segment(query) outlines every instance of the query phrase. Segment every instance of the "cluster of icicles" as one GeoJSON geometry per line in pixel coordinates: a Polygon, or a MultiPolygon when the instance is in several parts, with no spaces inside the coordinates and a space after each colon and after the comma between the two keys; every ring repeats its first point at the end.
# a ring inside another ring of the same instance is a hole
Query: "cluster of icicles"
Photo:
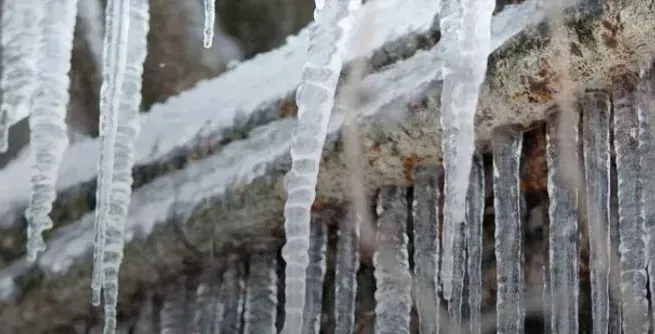
{"type": "MultiPolygon", "coordinates": [[[[440,23],[444,48],[442,108],[444,167],[445,172],[443,233],[441,243],[436,233],[435,184],[415,190],[417,198],[428,202],[415,202],[416,226],[414,274],[422,332],[435,333],[439,325],[439,287],[448,304],[451,324],[462,323],[462,294],[465,272],[469,280],[470,319],[472,332],[480,332],[481,259],[482,173],[479,160],[474,157],[474,118],[480,85],[484,79],[490,47],[490,26],[495,0],[441,0],[440,23]]],[[[0,148],[7,149],[7,129],[25,113],[29,114],[31,153],[34,163],[31,194],[26,214],[28,225],[27,259],[34,261],[45,246],[41,233],[54,225],[49,217],[56,194],[54,187],[58,168],[68,143],[65,120],[72,46],[77,0],[22,0],[11,4],[22,19],[28,16],[3,56],[4,105],[0,113],[0,148]],[[39,43],[20,43],[28,39],[39,43]]],[[[107,0],[100,106],[101,155],[99,163],[92,280],[93,304],[105,303],[105,334],[115,333],[119,266],[123,257],[124,226],[131,193],[134,138],[138,135],[141,79],[147,48],[149,15],[148,0],[107,0]]],[[[284,210],[287,241],[281,252],[286,263],[284,333],[296,333],[301,329],[317,332],[317,320],[306,319],[307,292],[321,289],[310,282],[310,219],[320,160],[344,56],[361,0],[316,0],[315,19],[301,85],[297,88],[298,124],[294,131],[291,150],[292,166],[284,181],[289,195],[284,210]]],[[[644,237],[653,234],[655,212],[648,205],[655,193],[655,179],[637,167],[653,162],[653,97],[634,102],[634,95],[618,105],[625,109],[615,113],[614,131],[618,184],[623,320],[625,330],[648,327],[647,277],[655,273],[649,260],[655,251],[644,237]]],[[[524,317],[518,170],[522,136],[508,132],[494,138],[494,183],[498,272],[497,323],[499,333],[522,333],[524,317]]],[[[552,302],[551,319],[555,332],[577,333],[577,243],[577,196],[565,182],[558,155],[563,144],[557,135],[548,135],[548,150],[551,234],[549,291],[552,302]]],[[[609,113],[601,108],[585,114],[585,159],[586,195],[592,243],[591,250],[594,328],[607,329],[609,319],[609,172],[610,168],[609,113]]],[[[399,197],[398,190],[382,191],[378,222],[379,248],[374,257],[377,284],[376,333],[408,333],[409,315],[412,304],[405,232],[397,201],[385,202],[386,197],[399,197]]],[[[338,269],[337,295],[337,332],[352,332],[354,319],[355,274],[358,264],[356,250],[358,225],[355,220],[345,231],[338,269]]],[[[204,46],[211,47],[214,21],[214,1],[205,0],[204,46]]],[[[598,99],[597,107],[603,105],[601,95],[586,95],[598,99]]]]}
{"type": "MultiPolygon", "coordinates": [[[[33,162],[30,199],[25,215],[27,222],[27,259],[34,262],[39,253],[45,249],[42,233],[54,225],[49,215],[56,196],[55,182],[63,154],[69,143],[65,119],[69,96],[69,75],[77,10],[77,0],[20,0],[4,4],[3,20],[13,22],[16,30],[3,32],[6,48],[3,53],[2,68],[3,105],[0,111],[0,151],[5,152],[8,146],[8,128],[29,114],[30,138],[30,153],[33,162]]],[[[96,216],[94,223],[94,262],[92,280],[93,304],[98,306],[103,298],[106,322],[104,332],[110,334],[115,332],[119,266],[123,258],[124,226],[131,195],[133,158],[133,143],[139,131],[138,115],[141,102],[141,79],[147,51],[147,36],[149,29],[149,0],[108,0],[106,7],[99,126],[101,149],[98,173],[96,216]]],[[[204,37],[204,47],[211,47],[214,23],[214,0],[205,0],[206,15],[204,37]]]]}

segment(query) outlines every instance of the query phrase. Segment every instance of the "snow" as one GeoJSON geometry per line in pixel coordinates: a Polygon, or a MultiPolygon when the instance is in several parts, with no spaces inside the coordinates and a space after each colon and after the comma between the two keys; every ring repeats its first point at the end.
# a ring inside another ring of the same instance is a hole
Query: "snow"
{"type": "MultiPolygon", "coordinates": [[[[242,63],[234,69],[216,78],[200,82],[196,87],[170,98],[166,102],[154,105],[147,114],[141,114],[139,118],[144,130],[135,143],[135,165],[144,165],[160,160],[177,149],[196,145],[199,138],[209,138],[214,142],[221,142],[224,131],[249,118],[272,103],[290,95],[300,83],[302,76],[302,65],[305,61],[309,34],[315,25],[311,24],[294,38],[290,38],[284,46],[242,63]]],[[[362,11],[372,11],[376,20],[376,27],[366,48],[359,53],[348,53],[344,61],[350,61],[357,57],[367,55],[389,41],[411,33],[428,32],[438,8],[431,0],[379,0],[362,6],[362,11]]],[[[8,165],[0,175],[0,182],[6,186],[0,194],[0,215],[3,219],[0,226],[8,227],[17,220],[18,210],[25,206],[29,195],[29,162],[19,158],[8,165]]],[[[100,143],[95,139],[81,142],[71,147],[65,152],[57,184],[57,190],[62,190],[96,178],[100,143]]],[[[12,124],[21,119],[15,119],[12,124]]]]}
{"type": "Polygon", "coordinates": [[[493,164],[493,180],[495,223],[494,233],[497,274],[497,298],[496,302],[497,316],[497,333],[501,334],[520,333],[524,332],[524,321],[525,311],[523,303],[522,239],[520,205],[521,196],[520,189],[520,162],[522,143],[522,134],[517,132],[507,132],[503,129],[496,132],[492,138],[493,164]]]}
{"type": "Polygon", "coordinates": [[[290,154],[292,161],[291,170],[285,175],[284,186],[288,194],[284,209],[286,242],[282,248],[282,256],[286,262],[285,289],[285,321],[282,333],[292,333],[303,326],[303,312],[305,308],[306,270],[309,263],[308,249],[310,242],[310,224],[311,208],[315,198],[319,166],[331,113],[335,103],[335,94],[344,59],[351,36],[355,14],[361,5],[361,0],[337,0],[322,8],[318,2],[314,14],[315,28],[311,33],[305,66],[303,70],[303,79],[296,93],[297,114],[298,124],[293,130],[290,154]]]}
{"type": "MultiPolygon", "coordinates": [[[[218,153],[188,165],[184,169],[165,175],[133,192],[125,232],[125,242],[147,237],[155,226],[169,222],[172,214],[188,215],[203,200],[220,196],[240,184],[247,184],[256,178],[265,175],[268,170],[288,158],[291,130],[295,124],[294,119],[281,119],[257,128],[248,135],[248,139],[229,143],[218,153]]],[[[137,141],[136,155],[142,163],[153,157],[144,150],[165,128],[167,116],[177,120],[180,128],[195,127],[220,132],[224,127],[210,125],[194,124],[203,118],[215,123],[225,117],[213,112],[208,112],[194,107],[211,105],[218,96],[212,88],[224,87],[226,81],[243,86],[255,84],[247,69],[261,69],[263,76],[272,76],[270,63],[278,59],[277,85],[266,85],[268,92],[261,101],[267,101],[266,96],[283,96],[294,89],[286,89],[288,75],[278,75],[293,67],[291,61],[274,52],[279,58],[269,54],[244,63],[232,72],[203,84],[158,106],[149,114],[142,116],[142,124],[148,119],[148,125],[137,141]],[[172,115],[183,112],[185,117],[172,115]]],[[[405,61],[399,62],[381,72],[366,76],[363,86],[373,88],[371,99],[363,106],[364,112],[359,115],[359,122],[367,118],[402,117],[404,110],[391,103],[399,100],[406,102],[420,89],[439,77],[440,60],[431,58],[429,52],[422,52],[405,61]],[[436,75],[426,75],[426,71],[436,75]]],[[[63,275],[77,261],[86,258],[90,253],[93,240],[93,213],[89,213],[76,222],[55,230],[37,264],[48,276],[63,275]]],[[[95,177],[98,145],[98,140],[85,140],[70,148],[66,153],[57,189],[62,189],[95,177]]],[[[494,17],[492,45],[499,46],[528,25],[540,22],[545,15],[535,1],[527,1],[520,5],[511,6],[494,17]]],[[[26,165],[20,159],[6,168],[0,175],[0,179],[7,189],[0,194],[3,217],[11,214],[13,209],[25,202],[27,190],[19,180],[29,180],[25,176],[26,165]]],[[[388,16],[416,14],[413,25],[432,7],[416,8],[408,5],[397,8],[398,12],[388,16]]],[[[256,101],[239,89],[239,99],[235,94],[234,104],[226,102],[225,106],[239,109],[242,104],[256,101]]],[[[0,283],[21,275],[31,267],[27,266],[25,270],[10,270],[6,268],[0,272],[0,283]]],[[[328,131],[328,139],[342,127],[342,116],[334,113],[328,131]]],[[[181,133],[174,130],[167,132],[170,137],[183,140],[175,135],[181,133]]],[[[163,155],[165,144],[161,144],[157,154],[163,155]]],[[[1,295],[10,295],[16,292],[2,290],[1,295]]],[[[381,25],[376,32],[391,28],[381,25]]],[[[296,64],[304,62],[296,56],[296,64]]],[[[427,19],[425,29],[431,25],[427,19]]],[[[3,226],[9,225],[7,217],[3,226]]],[[[300,81],[299,74],[296,83],[300,81]]]]}
{"type": "Polygon", "coordinates": [[[33,262],[39,253],[46,248],[41,233],[52,228],[53,223],[49,216],[56,194],[55,184],[63,154],[69,143],[66,122],[66,106],[69,101],[68,85],[70,81],[68,74],[70,70],[73,44],[73,32],[75,24],[77,0],[48,0],[45,4],[44,11],[58,15],[45,15],[36,54],[39,55],[37,65],[38,70],[36,86],[31,101],[29,122],[31,147],[29,160],[32,164],[31,175],[31,185],[29,201],[25,214],[27,222],[27,259],[33,262]]]}

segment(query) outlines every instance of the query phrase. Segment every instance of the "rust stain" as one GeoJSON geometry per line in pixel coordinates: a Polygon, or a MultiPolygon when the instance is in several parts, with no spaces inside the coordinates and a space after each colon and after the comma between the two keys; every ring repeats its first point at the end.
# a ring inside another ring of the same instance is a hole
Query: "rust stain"
{"type": "Polygon", "coordinates": [[[294,100],[286,100],[280,109],[280,117],[285,118],[295,117],[297,113],[297,106],[294,100]]]}
{"type": "Polygon", "coordinates": [[[422,161],[423,161],[423,158],[419,157],[415,154],[411,154],[413,155],[403,157],[403,174],[406,181],[410,184],[412,184],[414,180],[413,177],[413,172],[415,167],[422,161]]]}

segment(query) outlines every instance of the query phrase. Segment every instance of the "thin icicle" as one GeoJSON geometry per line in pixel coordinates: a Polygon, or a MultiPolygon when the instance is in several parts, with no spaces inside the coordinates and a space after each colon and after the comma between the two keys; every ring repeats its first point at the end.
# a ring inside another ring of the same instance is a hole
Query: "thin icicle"
{"type": "Polygon", "coordinates": [[[106,7],[106,13],[102,71],[103,80],[100,92],[99,134],[101,145],[98,167],[94,229],[93,271],[91,284],[92,290],[92,305],[99,306],[101,299],[101,294],[104,282],[104,257],[106,228],[109,212],[115,143],[117,134],[119,102],[125,66],[127,61],[127,43],[129,24],[129,0],[108,0],[106,7]]]}
{"type": "MultiPolygon", "coordinates": [[[[637,91],[637,98],[640,121],[640,136],[639,140],[640,150],[640,166],[655,166],[655,59],[651,54],[646,60],[642,66],[637,91]]],[[[651,302],[653,301],[652,297],[655,292],[655,205],[655,176],[650,168],[646,168],[641,170],[640,180],[642,189],[641,208],[641,215],[645,225],[647,233],[647,252],[649,281],[651,294],[651,302]]],[[[653,319],[655,319],[655,309],[653,309],[653,319]]]]}
{"type": "Polygon", "coordinates": [[[203,39],[203,43],[204,47],[208,49],[212,47],[214,37],[215,17],[215,0],[204,0],[205,20],[204,24],[203,39]]]}
{"type": "Polygon", "coordinates": [[[69,95],[68,89],[70,80],[68,75],[72,51],[76,12],[76,0],[47,0],[44,6],[45,12],[57,14],[44,16],[41,37],[38,44],[38,79],[29,120],[30,130],[30,153],[33,161],[30,198],[25,215],[28,223],[27,232],[27,258],[31,261],[35,260],[39,252],[46,250],[42,235],[43,231],[52,228],[53,223],[49,215],[56,196],[55,184],[63,154],[69,143],[67,129],[65,121],[69,95]]]}
{"type": "Polygon", "coordinates": [[[245,321],[244,334],[276,334],[277,298],[277,290],[276,261],[277,255],[274,249],[261,250],[251,254],[249,262],[249,273],[247,281],[247,288],[245,304],[245,312],[244,317],[245,321]]]}
{"type": "MultiPolygon", "coordinates": [[[[551,305],[550,314],[551,330],[555,333],[578,333],[578,293],[579,289],[578,272],[578,202],[577,187],[570,180],[572,174],[577,172],[579,167],[577,139],[578,131],[578,113],[567,111],[558,111],[549,117],[547,127],[547,140],[546,155],[548,167],[548,178],[547,183],[549,198],[549,275],[548,279],[551,305]],[[561,117],[563,112],[571,112],[570,119],[561,117]]],[[[606,175],[610,169],[605,169],[606,175]]],[[[586,139],[595,140],[595,137],[586,139]]],[[[604,196],[608,194],[605,189],[604,196]]],[[[604,210],[609,207],[604,205],[604,210]]]]}
{"type": "Polygon", "coordinates": [[[335,333],[352,333],[355,329],[356,298],[358,286],[357,285],[357,273],[359,269],[359,250],[358,246],[360,218],[352,209],[349,213],[339,224],[335,266],[335,290],[334,303],[335,333]]]}
{"type": "Polygon", "coordinates": [[[241,319],[243,311],[243,297],[245,289],[244,285],[242,264],[238,260],[238,256],[232,254],[228,260],[228,265],[224,272],[219,294],[221,303],[223,306],[223,312],[220,327],[220,333],[240,333],[241,329],[241,319]]]}
{"type": "Polygon", "coordinates": [[[198,307],[195,313],[195,333],[200,334],[211,334],[218,333],[218,329],[220,325],[222,317],[223,309],[222,305],[219,300],[218,289],[219,287],[218,280],[214,277],[206,282],[201,282],[198,286],[196,292],[196,298],[198,307]]]}
{"type": "Polygon", "coordinates": [[[147,294],[141,303],[140,311],[133,330],[133,334],[151,334],[157,332],[155,318],[152,293],[147,293],[147,294]]]}
{"type": "Polygon", "coordinates": [[[376,303],[375,314],[375,334],[398,334],[409,333],[410,327],[410,311],[412,306],[411,289],[411,278],[409,270],[408,247],[408,237],[406,231],[407,212],[406,193],[404,188],[390,186],[381,188],[376,208],[378,216],[377,222],[378,228],[377,236],[378,244],[373,257],[374,272],[376,283],[375,299],[376,303]]]}
{"type": "Polygon", "coordinates": [[[103,4],[101,0],[78,0],[78,16],[84,28],[83,29],[86,41],[91,55],[95,65],[99,72],[102,65],[103,53],[103,27],[104,23],[103,4]]]}
{"type": "MultiPolygon", "coordinates": [[[[586,195],[587,228],[589,232],[589,256],[591,287],[592,319],[592,327],[595,333],[608,333],[610,307],[610,257],[612,248],[609,237],[610,225],[610,172],[611,168],[610,149],[610,111],[611,107],[609,93],[602,91],[587,91],[585,95],[583,106],[583,143],[586,195]]],[[[560,311],[560,303],[553,299],[553,309],[560,311]]],[[[551,232],[553,223],[551,219],[551,232]]]]}
{"type": "Polygon", "coordinates": [[[106,107],[105,112],[111,112],[114,117],[113,129],[107,133],[104,144],[115,146],[109,151],[114,157],[104,156],[109,164],[101,167],[107,168],[102,172],[110,175],[110,183],[98,184],[99,192],[108,191],[108,196],[98,198],[107,202],[100,202],[97,217],[101,229],[96,229],[96,233],[102,233],[95,241],[100,243],[99,255],[93,271],[102,270],[100,276],[102,285],[105,314],[105,334],[114,334],[115,320],[118,292],[118,275],[123,256],[125,222],[128,212],[133,182],[132,169],[134,162],[134,142],[140,130],[138,116],[140,110],[143,67],[147,52],[147,37],[149,30],[149,0],[123,0],[126,5],[118,14],[124,15],[119,22],[112,22],[116,17],[107,17],[107,32],[112,25],[121,30],[120,39],[108,39],[108,52],[115,51],[119,54],[117,63],[107,71],[115,71],[116,78],[116,95],[111,95],[112,101],[108,104],[100,103],[106,107]],[[129,38],[121,38],[129,31],[129,38]],[[105,211],[101,211],[104,205],[105,211]],[[99,263],[99,268],[95,267],[99,263]]]}
{"type": "MultiPolygon", "coordinates": [[[[187,287],[187,277],[183,276],[168,286],[165,294],[162,308],[160,312],[160,322],[161,334],[173,334],[192,333],[194,317],[195,302],[192,293],[187,287]]],[[[106,332],[106,324],[105,326],[105,334],[106,332]]]]}
{"type": "Polygon", "coordinates": [[[334,0],[323,6],[322,1],[317,1],[314,13],[315,24],[310,39],[307,62],[303,71],[303,79],[296,93],[296,102],[298,106],[298,124],[292,135],[291,155],[292,165],[284,180],[284,185],[288,195],[284,210],[285,220],[285,229],[287,241],[281,251],[286,264],[285,311],[285,321],[283,333],[291,334],[302,328],[305,293],[306,269],[309,261],[308,254],[310,229],[309,227],[311,206],[314,200],[320,159],[327,132],[327,128],[334,102],[335,89],[343,64],[343,59],[353,23],[354,12],[361,4],[361,0],[334,0]]]}
{"type": "Polygon", "coordinates": [[[483,221],[485,205],[485,183],[484,166],[482,157],[474,154],[467,198],[466,214],[466,245],[467,249],[468,295],[469,323],[470,323],[469,330],[471,334],[481,334],[482,277],[483,232],[483,221]]]}
{"type": "Polygon", "coordinates": [[[620,282],[622,298],[623,322],[623,329],[625,333],[646,333],[649,327],[647,291],[646,233],[643,219],[640,208],[640,186],[639,181],[640,171],[639,144],[639,118],[635,91],[636,85],[636,77],[631,74],[626,74],[613,82],[614,122],[614,143],[616,158],[618,186],[620,244],[620,282]]]}
{"type": "MultiPolygon", "coordinates": [[[[0,153],[4,153],[8,148],[8,137],[9,127],[29,114],[31,110],[32,99],[39,80],[39,70],[37,66],[40,56],[45,55],[38,50],[40,46],[38,42],[41,38],[45,8],[44,0],[24,0],[20,1],[2,1],[0,32],[0,47],[2,51],[2,56],[0,60],[0,91],[2,91],[2,97],[0,105],[0,153]]],[[[59,17],[49,17],[50,24],[55,20],[63,22],[69,14],[57,11],[59,17]]],[[[63,43],[67,43],[67,38],[54,40],[63,43]]],[[[71,50],[62,44],[65,50],[71,50]]],[[[55,32],[51,32],[50,37],[55,32]]]]}
{"type": "Polygon", "coordinates": [[[439,243],[439,209],[440,191],[437,180],[440,173],[440,167],[432,165],[420,165],[415,169],[414,198],[412,207],[414,234],[414,275],[415,297],[419,321],[420,332],[425,334],[430,333],[439,333],[440,311],[440,298],[438,293],[439,285],[438,281],[440,244],[439,243]]]}
{"type": "Polygon", "coordinates": [[[491,50],[491,20],[495,4],[495,0],[442,0],[442,7],[440,12],[441,42],[444,47],[443,67],[444,80],[441,98],[441,117],[443,132],[442,144],[444,155],[443,160],[445,173],[444,192],[443,260],[441,274],[445,299],[449,301],[449,309],[453,323],[456,327],[461,322],[461,301],[463,278],[462,271],[456,269],[465,267],[463,226],[466,214],[465,206],[471,167],[471,161],[475,148],[475,131],[474,120],[480,87],[485,77],[488,55],[491,50]]]}
{"type": "Polygon", "coordinates": [[[326,271],[327,227],[324,220],[317,216],[312,219],[310,230],[310,242],[309,255],[310,261],[307,270],[307,287],[305,305],[305,309],[302,333],[319,333],[323,296],[323,288],[326,271]]]}
{"type": "Polygon", "coordinates": [[[497,265],[497,298],[496,302],[497,316],[497,333],[506,334],[523,333],[524,329],[523,280],[522,261],[523,263],[522,248],[520,181],[520,161],[522,145],[522,134],[514,129],[503,129],[495,130],[492,139],[493,161],[493,180],[495,223],[495,253],[497,265]]]}

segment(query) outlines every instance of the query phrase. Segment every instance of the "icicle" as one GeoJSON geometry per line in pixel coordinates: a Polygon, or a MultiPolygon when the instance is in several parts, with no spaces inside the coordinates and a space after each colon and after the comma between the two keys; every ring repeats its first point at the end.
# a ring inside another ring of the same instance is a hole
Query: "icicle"
{"type": "MultiPolygon", "coordinates": [[[[38,46],[38,79],[29,120],[30,130],[30,152],[33,162],[33,172],[30,199],[25,215],[28,223],[27,234],[27,259],[33,262],[40,251],[46,250],[42,236],[42,231],[52,228],[53,223],[49,216],[56,195],[55,184],[64,151],[68,145],[67,127],[65,122],[67,107],[69,100],[69,76],[76,12],[76,0],[47,0],[44,8],[47,13],[57,13],[57,15],[48,15],[44,17],[41,35],[38,46]]],[[[29,102],[29,96],[26,101],[15,101],[15,103],[29,102]]],[[[25,63],[26,68],[31,65],[25,63]]],[[[24,87],[26,94],[28,89],[24,87]]],[[[31,18],[25,14],[27,19],[31,18]]]]}
{"type": "Polygon", "coordinates": [[[314,200],[320,158],[327,133],[327,128],[334,101],[334,94],[343,63],[343,59],[353,23],[354,12],[361,4],[361,0],[334,0],[324,7],[319,6],[318,2],[314,13],[315,23],[308,50],[308,59],[303,72],[303,80],[296,93],[296,102],[298,106],[298,126],[293,130],[291,153],[292,165],[284,180],[284,185],[288,195],[284,210],[286,235],[287,241],[281,251],[286,264],[285,313],[285,321],[283,332],[287,334],[294,333],[302,326],[305,297],[305,288],[306,270],[308,262],[310,208],[314,200]]]}
{"type": "Polygon", "coordinates": [[[265,249],[265,250],[253,252],[250,257],[249,266],[249,273],[247,281],[247,290],[246,294],[244,319],[245,319],[244,333],[249,334],[273,334],[277,333],[275,325],[277,308],[277,278],[275,270],[277,253],[272,249],[265,249]]]}
{"type": "Polygon", "coordinates": [[[196,292],[196,298],[198,307],[195,314],[195,333],[200,334],[212,334],[217,333],[222,319],[223,309],[222,305],[219,300],[218,291],[219,286],[218,281],[214,276],[207,282],[203,282],[198,285],[196,292]]]}
{"type": "Polygon", "coordinates": [[[134,160],[134,141],[139,132],[139,113],[141,101],[141,81],[144,63],[147,52],[147,37],[149,29],[149,0],[123,0],[123,3],[109,2],[107,8],[108,13],[106,31],[106,52],[103,84],[101,110],[102,116],[112,118],[108,125],[106,119],[100,123],[106,126],[101,134],[103,147],[101,156],[98,187],[98,202],[96,210],[96,233],[94,249],[94,274],[92,278],[92,287],[94,291],[93,302],[99,302],[99,284],[104,292],[105,326],[105,334],[114,334],[118,289],[118,273],[123,256],[124,236],[124,227],[129,207],[133,180],[132,171],[134,160]],[[108,80],[114,73],[116,81],[108,80]],[[111,55],[116,52],[115,60],[111,55]]]}
{"type": "Polygon", "coordinates": [[[305,304],[305,309],[302,333],[319,333],[322,306],[324,278],[326,271],[326,258],[327,234],[327,228],[324,221],[318,217],[314,217],[310,227],[310,233],[309,264],[307,268],[307,288],[305,304]]]}
{"type": "MultiPolygon", "coordinates": [[[[608,93],[601,91],[588,91],[585,95],[583,107],[583,143],[586,195],[587,228],[589,232],[589,255],[592,307],[592,326],[595,333],[607,333],[609,321],[610,257],[612,247],[609,239],[610,223],[610,161],[610,101],[608,93]]],[[[553,300],[553,309],[563,313],[561,301],[553,300]]],[[[554,228],[551,217],[551,230],[554,228]]]]}
{"type": "Polygon", "coordinates": [[[480,87],[485,77],[488,55],[491,50],[491,19],[495,4],[494,0],[475,1],[471,0],[442,0],[442,7],[440,13],[440,25],[442,33],[440,44],[444,45],[443,70],[444,80],[441,98],[441,117],[443,132],[442,146],[444,154],[443,161],[445,173],[444,185],[443,260],[441,271],[444,298],[449,301],[449,308],[454,325],[458,325],[461,320],[461,301],[463,278],[461,271],[456,274],[456,268],[465,268],[463,226],[465,219],[465,204],[471,167],[471,161],[475,148],[475,133],[474,120],[480,87]]]}
{"type": "Polygon", "coordinates": [[[440,250],[439,237],[439,208],[440,192],[437,180],[439,173],[439,166],[421,165],[415,169],[414,199],[412,206],[414,233],[414,262],[415,296],[421,333],[439,333],[440,309],[440,298],[438,292],[439,254],[440,250]]]}
{"type": "MultiPolygon", "coordinates": [[[[9,128],[16,122],[26,117],[30,113],[33,95],[37,86],[40,82],[38,69],[39,55],[43,57],[44,53],[39,51],[41,37],[43,30],[43,21],[45,5],[43,0],[24,0],[20,1],[3,1],[1,5],[0,42],[2,53],[0,60],[0,89],[2,96],[0,107],[0,153],[4,153],[8,148],[8,136],[9,128]]],[[[63,13],[58,11],[59,17],[49,17],[50,25],[55,21],[65,21],[70,13],[63,13]]],[[[50,42],[68,43],[68,40],[59,38],[50,42]]],[[[67,37],[73,31],[67,32],[61,31],[67,37]]],[[[71,51],[63,44],[61,49],[71,51]]],[[[55,70],[51,67],[45,68],[45,70],[55,70]]],[[[66,89],[67,84],[59,89],[66,89]]],[[[51,31],[50,36],[56,33],[51,31]]]]}
{"type": "MultiPolygon", "coordinates": [[[[578,293],[579,289],[578,274],[578,197],[576,183],[571,181],[572,174],[577,173],[579,169],[577,137],[578,133],[579,115],[571,110],[558,111],[549,116],[547,127],[547,144],[546,153],[548,168],[548,178],[547,183],[549,198],[549,273],[548,279],[551,305],[550,314],[551,330],[555,333],[578,333],[578,293]],[[571,114],[563,116],[565,112],[571,114]]],[[[585,137],[585,145],[590,140],[602,139],[594,137],[585,137]]],[[[594,219],[594,224],[600,223],[599,219],[594,219]]],[[[607,195],[606,189],[600,196],[607,195]]],[[[602,207],[607,210],[608,205],[602,207]]]]}
{"type": "Polygon", "coordinates": [[[212,45],[214,37],[215,15],[215,0],[204,0],[205,20],[204,24],[203,39],[203,44],[205,48],[209,49],[212,45]]]}
{"type": "MultiPolygon", "coordinates": [[[[651,54],[647,59],[641,70],[637,91],[637,96],[640,124],[640,135],[639,139],[640,151],[640,166],[655,166],[655,60],[651,54]]],[[[652,297],[655,292],[655,180],[655,176],[650,168],[642,168],[640,176],[642,196],[641,201],[641,216],[644,222],[647,233],[647,248],[648,270],[651,298],[651,302],[653,301],[652,297]]],[[[653,319],[655,319],[655,309],[653,309],[653,319]]]]}
{"type": "Polygon", "coordinates": [[[357,285],[357,273],[359,269],[359,250],[358,246],[359,236],[359,228],[360,220],[352,208],[349,213],[339,224],[335,266],[335,292],[334,301],[335,333],[353,333],[355,329],[356,298],[358,286],[357,285]]]}
{"type": "Polygon", "coordinates": [[[639,135],[639,118],[635,92],[636,78],[629,73],[621,77],[615,78],[612,89],[614,108],[614,143],[616,158],[618,186],[620,243],[619,247],[620,255],[621,285],[623,320],[623,330],[627,333],[646,333],[649,326],[647,292],[645,227],[640,208],[640,191],[639,179],[640,173],[638,145],[639,135]]]}
{"type": "Polygon", "coordinates": [[[240,333],[241,329],[241,319],[243,311],[243,296],[244,292],[243,271],[236,255],[231,255],[228,261],[228,265],[224,273],[219,295],[221,304],[223,305],[223,313],[220,325],[220,333],[240,333]]]}
{"type": "MultiPolygon", "coordinates": [[[[162,308],[160,312],[160,322],[161,334],[170,334],[191,333],[193,326],[195,303],[191,292],[187,287],[188,277],[184,276],[168,286],[165,294],[162,308]]],[[[106,324],[105,326],[105,334],[106,332],[106,324]]]]}
{"type": "Polygon", "coordinates": [[[522,143],[522,134],[514,129],[499,129],[494,132],[492,139],[493,161],[493,178],[495,225],[495,253],[497,264],[497,326],[499,334],[523,333],[524,329],[523,284],[522,257],[522,245],[520,190],[520,162],[522,143]]]}
{"type": "Polygon", "coordinates": [[[408,251],[407,247],[408,239],[406,232],[407,206],[405,195],[405,189],[393,186],[381,188],[377,203],[378,245],[373,257],[373,264],[375,268],[376,289],[375,294],[376,305],[375,312],[375,334],[396,334],[409,333],[410,313],[412,304],[411,293],[411,277],[409,272],[408,251]]]}
{"type": "Polygon", "coordinates": [[[153,302],[153,298],[152,293],[147,293],[146,297],[143,300],[140,308],[139,315],[134,326],[133,334],[151,334],[157,332],[156,327],[154,311],[153,302]]]}
{"type": "Polygon", "coordinates": [[[468,283],[468,296],[470,331],[471,334],[481,334],[481,316],[482,292],[482,271],[483,237],[483,221],[485,205],[485,182],[484,167],[482,157],[474,154],[467,198],[466,215],[466,235],[468,283]]]}

